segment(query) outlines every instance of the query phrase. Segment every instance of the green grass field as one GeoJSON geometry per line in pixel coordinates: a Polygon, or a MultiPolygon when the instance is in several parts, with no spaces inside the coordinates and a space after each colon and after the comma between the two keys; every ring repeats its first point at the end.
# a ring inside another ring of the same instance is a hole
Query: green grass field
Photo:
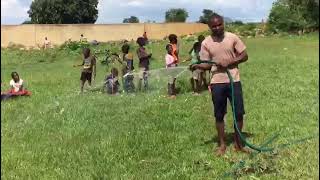
{"type": "MultiPolygon", "coordinates": [[[[217,145],[211,97],[206,90],[199,96],[192,96],[187,79],[188,73],[180,77],[178,84],[183,90],[174,101],[163,97],[166,93],[166,83],[153,82],[151,93],[138,93],[134,95],[111,96],[90,91],[78,96],[79,87],[80,69],[71,66],[81,62],[81,55],[58,50],[38,51],[1,50],[1,77],[4,84],[2,91],[8,87],[11,71],[18,71],[21,78],[26,81],[28,89],[32,91],[32,96],[1,102],[1,179],[230,179],[234,178],[247,179],[319,179],[319,174],[319,64],[319,35],[308,35],[306,36],[276,37],[244,39],[250,59],[245,63],[240,65],[246,113],[244,131],[252,135],[247,139],[258,146],[271,136],[280,131],[280,136],[269,146],[275,146],[312,136],[313,138],[278,150],[274,153],[263,153],[252,156],[233,152],[230,140],[225,157],[218,157],[213,153],[217,145]],[[236,167],[241,160],[245,161],[244,167],[236,167]],[[223,176],[234,169],[233,176],[223,176]]],[[[150,68],[155,69],[164,67],[165,41],[153,43],[148,47],[154,53],[150,68]]],[[[186,58],[193,41],[183,40],[181,47],[181,57],[186,58]]],[[[228,140],[233,131],[230,106],[228,107],[227,126],[228,140]]],[[[98,65],[97,82],[101,82],[106,74],[105,68],[98,65]]],[[[101,49],[111,45],[103,45],[101,49]]],[[[137,58],[134,60],[137,68],[137,58]]]]}

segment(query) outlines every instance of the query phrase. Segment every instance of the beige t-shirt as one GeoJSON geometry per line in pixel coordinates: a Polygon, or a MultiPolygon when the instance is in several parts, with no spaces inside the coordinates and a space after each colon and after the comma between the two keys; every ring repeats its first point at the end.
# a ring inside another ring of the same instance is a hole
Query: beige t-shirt
{"type": "Polygon", "coordinates": [[[16,82],[12,79],[10,82],[10,86],[14,89],[14,92],[16,92],[20,91],[21,86],[23,86],[23,80],[21,79],[20,78],[18,82],[16,82]]]}
{"type": "MultiPolygon", "coordinates": [[[[225,32],[224,37],[224,39],[220,42],[214,42],[213,38],[210,36],[206,37],[202,44],[201,43],[200,59],[203,60],[213,61],[218,60],[223,61],[221,60],[232,61],[238,55],[243,52],[246,48],[244,44],[237,35],[234,34],[229,32],[225,32]]],[[[212,71],[212,75],[211,84],[222,83],[228,83],[230,82],[228,76],[226,72],[218,68],[212,71]]],[[[228,69],[234,80],[234,82],[236,82],[240,81],[240,75],[238,67],[233,67],[228,69]]]]}

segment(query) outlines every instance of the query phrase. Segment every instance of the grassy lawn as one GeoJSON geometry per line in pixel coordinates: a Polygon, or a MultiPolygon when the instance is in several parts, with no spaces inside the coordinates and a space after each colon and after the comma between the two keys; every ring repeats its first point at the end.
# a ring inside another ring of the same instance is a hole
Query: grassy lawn
{"type": "MultiPolygon", "coordinates": [[[[79,87],[80,69],[71,66],[80,63],[82,55],[61,50],[35,51],[1,50],[1,78],[5,85],[2,90],[8,87],[11,71],[17,71],[34,95],[29,97],[1,102],[1,178],[6,179],[231,179],[235,177],[242,179],[319,179],[319,167],[319,51],[318,34],[299,37],[274,37],[245,39],[250,60],[240,65],[246,113],[244,131],[252,135],[247,139],[257,146],[279,131],[281,135],[269,146],[275,146],[315,135],[315,137],[278,150],[274,153],[262,153],[252,156],[233,152],[231,140],[225,157],[217,157],[213,152],[217,146],[212,104],[210,95],[206,90],[199,96],[192,96],[188,81],[188,72],[178,78],[178,85],[182,91],[174,101],[163,97],[166,93],[166,77],[151,82],[152,91],[145,93],[138,93],[134,96],[128,95],[112,96],[90,91],[78,96],[79,87]],[[223,176],[228,172],[234,170],[235,176],[223,176]],[[246,163],[240,168],[235,167],[241,160],[246,163]]],[[[152,43],[148,48],[153,54],[151,69],[164,68],[165,41],[152,43]]],[[[193,41],[181,40],[181,56],[185,59],[193,41]]],[[[233,131],[232,124],[231,110],[229,106],[226,127],[228,138],[233,131]]],[[[98,65],[97,82],[101,82],[106,74],[105,67],[98,65]]],[[[103,44],[99,48],[109,48],[111,45],[103,44]]],[[[135,67],[137,68],[137,60],[135,56],[135,67]]]]}

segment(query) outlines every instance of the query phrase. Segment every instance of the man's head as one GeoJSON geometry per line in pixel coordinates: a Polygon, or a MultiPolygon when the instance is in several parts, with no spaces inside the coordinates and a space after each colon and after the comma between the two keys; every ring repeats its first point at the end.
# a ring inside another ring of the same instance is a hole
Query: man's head
{"type": "Polygon", "coordinates": [[[217,14],[216,14],[212,16],[209,21],[208,25],[211,31],[212,31],[212,35],[218,37],[222,37],[224,34],[224,24],[223,17],[217,14]]]}
{"type": "Polygon", "coordinates": [[[169,40],[171,44],[177,44],[177,35],[174,34],[170,34],[168,37],[169,40]]]}
{"type": "Polygon", "coordinates": [[[115,77],[119,76],[118,75],[118,70],[116,68],[112,68],[111,70],[111,74],[115,77]]]}
{"type": "Polygon", "coordinates": [[[45,37],[45,40],[47,40],[47,37],[45,37]]]}
{"type": "Polygon", "coordinates": [[[129,52],[130,46],[126,43],[122,46],[121,50],[122,48],[122,53],[127,54],[129,52]]]}
{"type": "Polygon", "coordinates": [[[17,72],[12,72],[11,75],[12,79],[16,82],[18,82],[20,80],[19,75],[17,72]]]}
{"type": "Polygon", "coordinates": [[[167,44],[166,47],[167,52],[168,54],[172,54],[173,49],[171,44],[167,44]]]}
{"type": "Polygon", "coordinates": [[[198,43],[199,41],[201,45],[201,42],[206,38],[202,35],[199,35],[198,38],[198,43]]]}
{"type": "Polygon", "coordinates": [[[90,55],[90,49],[88,48],[84,48],[83,51],[84,58],[88,58],[90,55]]]}
{"type": "Polygon", "coordinates": [[[145,44],[145,38],[141,37],[139,37],[136,42],[138,42],[136,43],[140,46],[144,46],[145,44]]]}
{"type": "Polygon", "coordinates": [[[195,44],[194,42],[193,48],[196,53],[199,53],[201,49],[201,42],[196,42],[195,44]]]}

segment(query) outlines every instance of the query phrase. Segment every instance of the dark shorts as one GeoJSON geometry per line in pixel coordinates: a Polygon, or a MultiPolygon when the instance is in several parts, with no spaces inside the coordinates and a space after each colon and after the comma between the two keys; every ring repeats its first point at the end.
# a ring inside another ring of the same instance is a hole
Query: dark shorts
{"type": "MultiPolygon", "coordinates": [[[[230,105],[232,104],[231,85],[228,83],[220,83],[218,84],[212,84],[211,86],[212,100],[214,107],[214,115],[217,121],[223,121],[223,118],[226,113],[227,107],[227,99],[229,99],[230,105]]],[[[241,116],[245,114],[243,99],[241,82],[235,82],[234,85],[235,106],[235,112],[237,117],[241,116]]]]}
{"type": "Polygon", "coordinates": [[[86,81],[87,79],[90,83],[92,78],[92,73],[90,72],[82,72],[81,75],[80,80],[82,81],[86,81]]]}
{"type": "Polygon", "coordinates": [[[131,71],[134,70],[133,61],[134,60],[130,60],[128,61],[127,62],[127,70],[131,71]]]}

